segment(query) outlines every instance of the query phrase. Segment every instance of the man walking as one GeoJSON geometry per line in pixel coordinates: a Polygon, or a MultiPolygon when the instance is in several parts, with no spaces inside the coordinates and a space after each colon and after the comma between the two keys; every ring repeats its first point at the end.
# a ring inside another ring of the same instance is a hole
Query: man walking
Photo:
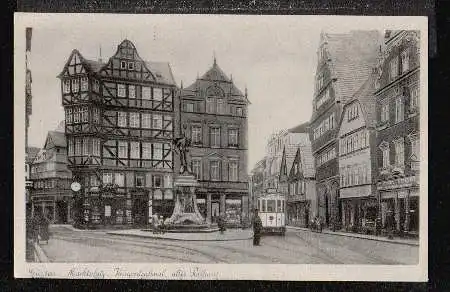
{"type": "Polygon", "coordinates": [[[262,222],[258,214],[258,209],[255,209],[255,213],[253,219],[253,223],[252,221],[254,235],[253,238],[253,245],[255,246],[259,246],[260,244],[260,240],[262,228],[262,222]]]}

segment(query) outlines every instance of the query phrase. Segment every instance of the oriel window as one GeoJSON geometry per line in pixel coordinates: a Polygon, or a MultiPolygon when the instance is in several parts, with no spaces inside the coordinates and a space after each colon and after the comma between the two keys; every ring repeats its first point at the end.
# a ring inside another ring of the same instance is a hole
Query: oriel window
{"type": "Polygon", "coordinates": [[[135,159],[139,159],[140,157],[140,143],[138,142],[130,142],[130,158],[135,159]]]}
{"type": "Polygon", "coordinates": [[[128,156],[128,143],[124,141],[119,141],[118,144],[118,154],[119,158],[127,158],[128,156]]]}
{"type": "Polygon", "coordinates": [[[162,160],[162,144],[160,143],[153,143],[153,159],[156,160],[162,160]]]}
{"type": "Polygon", "coordinates": [[[142,128],[150,129],[151,127],[151,114],[147,113],[142,113],[142,128]]]}
{"type": "Polygon", "coordinates": [[[73,79],[72,80],[72,92],[76,93],[77,92],[79,91],[79,79],[77,78],[73,79]]]}
{"type": "Polygon", "coordinates": [[[81,91],[87,91],[88,89],[88,77],[82,77],[81,80],[81,91]]]}
{"type": "Polygon", "coordinates": [[[139,128],[139,113],[130,113],[130,127],[135,128],[139,128]]]}
{"type": "Polygon", "coordinates": [[[72,108],[67,108],[66,111],[66,118],[67,124],[71,124],[72,122],[72,108]]]}
{"type": "Polygon", "coordinates": [[[162,89],[160,88],[153,88],[153,100],[157,101],[161,101],[163,96],[162,89]]]}
{"type": "Polygon", "coordinates": [[[151,143],[147,142],[142,142],[142,159],[151,159],[151,143]]]}
{"type": "Polygon", "coordinates": [[[133,99],[136,98],[136,89],[135,85],[130,85],[128,86],[129,94],[129,98],[133,99]]]}
{"type": "Polygon", "coordinates": [[[70,93],[70,80],[63,80],[63,93],[70,93]]]}
{"type": "Polygon", "coordinates": [[[127,127],[127,113],[125,112],[118,112],[118,126],[121,127],[127,127]]]}
{"type": "Polygon", "coordinates": [[[117,84],[117,96],[120,97],[126,97],[126,86],[123,84],[117,84]]]}
{"type": "Polygon", "coordinates": [[[89,155],[89,139],[87,138],[83,138],[83,155],[89,155]]]}
{"type": "Polygon", "coordinates": [[[158,114],[153,114],[153,129],[162,129],[162,115],[158,114]]]}
{"type": "Polygon", "coordinates": [[[151,88],[149,87],[142,87],[142,99],[147,100],[151,100],[151,88]]]}

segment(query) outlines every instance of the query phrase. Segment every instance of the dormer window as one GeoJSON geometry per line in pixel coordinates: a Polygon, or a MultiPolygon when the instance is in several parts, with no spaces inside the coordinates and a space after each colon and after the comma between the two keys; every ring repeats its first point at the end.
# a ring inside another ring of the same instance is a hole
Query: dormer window
{"type": "Polygon", "coordinates": [[[134,70],[134,66],[135,68],[134,63],[134,62],[128,62],[128,70],[134,70]]]}
{"type": "Polygon", "coordinates": [[[121,64],[120,67],[122,69],[126,69],[127,68],[127,64],[126,61],[121,61],[120,64],[121,64]]]}

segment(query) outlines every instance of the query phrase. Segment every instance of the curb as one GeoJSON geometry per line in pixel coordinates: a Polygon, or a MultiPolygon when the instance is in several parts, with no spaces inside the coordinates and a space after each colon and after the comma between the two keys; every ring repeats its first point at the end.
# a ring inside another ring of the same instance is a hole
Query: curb
{"type": "Polygon", "coordinates": [[[50,262],[50,261],[43,250],[39,245],[38,243],[34,242],[34,250],[35,258],[37,262],[50,262]]]}
{"type": "MultiPolygon", "coordinates": [[[[375,241],[385,242],[389,243],[406,245],[413,246],[419,246],[419,242],[416,243],[412,242],[406,242],[395,240],[391,240],[383,238],[366,237],[356,236],[358,235],[349,234],[337,233],[323,230],[322,233],[324,234],[340,236],[347,237],[370,240],[375,241]]],[[[299,227],[287,226],[287,228],[305,231],[311,231],[310,229],[304,228],[299,227]]]]}
{"type": "Polygon", "coordinates": [[[105,234],[119,236],[143,238],[150,239],[159,239],[163,240],[180,241],[196,241],[194,242],[203,241],[233,241],[248,240],[253,238],[251,237],[246,238],[230,239],[211,239],[213,240],[205,239],[187,239],[173,238],[169,238],[158,236],[149,236],[137,234],[125,234],[110,232],[108,232],[105,234]]]}

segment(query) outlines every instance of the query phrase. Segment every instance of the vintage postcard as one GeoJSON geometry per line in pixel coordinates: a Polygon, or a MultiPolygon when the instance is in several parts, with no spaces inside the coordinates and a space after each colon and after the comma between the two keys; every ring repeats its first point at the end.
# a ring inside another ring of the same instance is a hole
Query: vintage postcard
{"type": "Polygon", "coordinates": [[[427,17],[413,17],[194,15],[54,14],[17,13],[15,17],[14,76],[15,151],[14,234],[15,276],[23,278],[198,279],[427,281],[427,217],[427,119],[427,57],[428,45],[427,17]]]}

